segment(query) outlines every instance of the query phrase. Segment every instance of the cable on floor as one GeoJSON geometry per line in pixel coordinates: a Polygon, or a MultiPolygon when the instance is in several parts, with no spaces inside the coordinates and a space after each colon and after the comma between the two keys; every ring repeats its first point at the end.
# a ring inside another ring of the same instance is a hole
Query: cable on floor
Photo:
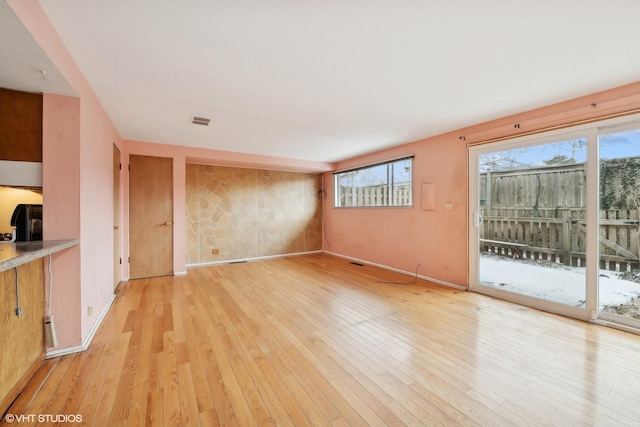
{"type": "Polygon", "coordinates": [[[327,194],[324,179],[324,175],[322,178],[322,184],[320,190],[318,190],[318,197],[322,203],[321,220],[322,224],[324,241],[325,241],[329,250],[330,257],[332,255],[332,251],[331,244],[328,238],[327,229],[325,221],[325,217],[324,213],[325,209],[325,202],[327,198],[327,194]]]}
{"type": "Polygon", "coordinates": [[[377,280],[376,283],[392,284],[407,285],[415,283],[418,277],[418,270],[421,264],[417,264],[414,277],[413,280],[406,282],[386,281],[377,280]]]}

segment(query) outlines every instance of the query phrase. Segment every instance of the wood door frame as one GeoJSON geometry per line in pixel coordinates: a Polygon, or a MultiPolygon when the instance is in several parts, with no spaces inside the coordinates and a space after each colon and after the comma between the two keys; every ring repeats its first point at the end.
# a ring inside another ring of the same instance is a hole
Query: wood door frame
{"type": "Polygon", "coordinates": [[[121,157],[121,152],[117,146],[113,143],[113,210],[114,216],[113,221],[114,233],[113,237],[114,251],[114,267],[113,269],[114,273],[113,284],[115,289],[123,278],[122,270],[122,228],[121,230],[122,217],[121,206],[122,208],[121,193],[121,172],[122,168],[121,157]]]}

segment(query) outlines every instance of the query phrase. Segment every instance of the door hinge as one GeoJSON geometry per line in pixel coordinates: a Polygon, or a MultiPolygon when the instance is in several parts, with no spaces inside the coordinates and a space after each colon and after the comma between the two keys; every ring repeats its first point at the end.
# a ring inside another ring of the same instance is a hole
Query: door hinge
{"type": "Polygon", "coordinates": [[[131,169],[130,163],[128,166],[128,171],[132,170],[131,169]]]}
{"type": "Polygon", "coordinates": [[[119,264],[122,265],[122,259],[120,256],[119,260],[119,264]]]}
{"type": "Polygon", "coordinates": [[[122,163],[119,163],[119,169],[122,170],[122,163]]]}
{"type": "Polygon", "coordinates": [[[130,263],[130,257],[128,257],[128,263],[130,263]]]}

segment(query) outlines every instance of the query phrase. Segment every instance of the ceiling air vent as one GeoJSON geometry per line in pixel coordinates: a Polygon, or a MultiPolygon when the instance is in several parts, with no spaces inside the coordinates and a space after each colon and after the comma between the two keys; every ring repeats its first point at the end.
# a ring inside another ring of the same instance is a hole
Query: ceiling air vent
{"type": "Polygon", "coordinates": [[[209,125],[210,121],[210,119],[201,117],[193,116],[192,119],[192,124],[207,126],[209,125]]]}

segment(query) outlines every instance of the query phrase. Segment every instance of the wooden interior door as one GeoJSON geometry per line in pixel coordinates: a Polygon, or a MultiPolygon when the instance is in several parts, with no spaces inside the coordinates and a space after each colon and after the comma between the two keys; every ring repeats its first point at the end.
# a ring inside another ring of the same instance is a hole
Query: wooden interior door
{"type": "Polygon", "coordinates": [[[113,260],[114,270],[114,280],[113,287],[116,288],[120,282],[122,277],[121,235],[120,226],[121,216],[120,211],[121,207],[120,202],[120,175],[121,173],[120,150],[113,144],[113,222],[113,232],[114,256],[113,260]]]}
{"type": "Polygon", "coordinates": [[[172,159],[146,156],[130,155],[129,187],[130,255],[130,279],[169,275],[173,273],[173,186],[172,159]]]}

